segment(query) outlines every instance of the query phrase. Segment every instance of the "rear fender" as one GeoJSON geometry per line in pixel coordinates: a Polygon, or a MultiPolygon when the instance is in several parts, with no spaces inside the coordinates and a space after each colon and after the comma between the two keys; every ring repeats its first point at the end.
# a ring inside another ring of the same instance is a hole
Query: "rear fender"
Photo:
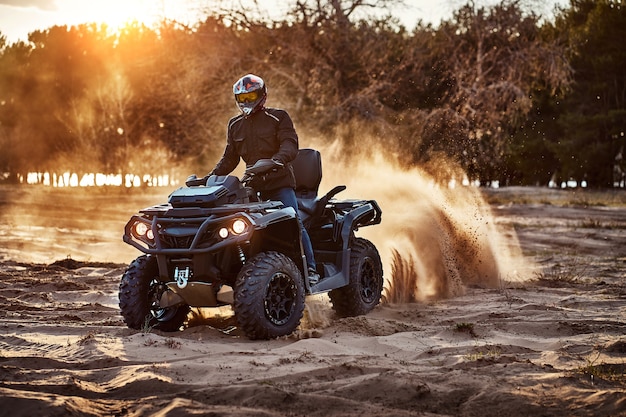
{"type": "Polygon", "coordinates": [[[376,202],[372,200],[356,208],[345,215],[343,225],[341,231],[344,251],[348,248],[352,232],[358,230],[359,227],[381,223],[381,212],[376,202]]]}
{"type": "Polygon", "coordinates": [[[342,287],[348,285],[350,281],[350,259],[351,255],[350,240],[353,233],[358,227],[381,223],[381,211],[376,202],[372,200],[356,207],[345,214],[343,224],[340,230],[342,244],[341,265],[338,265],[338,272],[334,275],[323,280],[318,284],[311,288],[311,293],[318,293],[342,287]]]}

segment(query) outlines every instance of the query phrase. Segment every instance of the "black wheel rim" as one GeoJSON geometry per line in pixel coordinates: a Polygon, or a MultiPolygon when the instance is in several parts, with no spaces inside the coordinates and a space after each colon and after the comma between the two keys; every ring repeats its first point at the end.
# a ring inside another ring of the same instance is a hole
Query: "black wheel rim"
{"type": "Polygon", "coordinates": [[[168,290],[167,287],[157,280],[153,280],[150,284],[149,297],[150,308],[150,312],[151,316],[159,322],[162,322],[170,320],[176,315],[177,308],[160,308],[160,300],[163,293],[168,290]]]}
{"type": "Polygon", "coordinates": [[[288,275],[281,272],[277,272],[272,277],[269,282],[265,299],[265,313],[267,317],[274,325],[281,326],[288,322],[292,315],[294,310],[297,296],[297,290],[292,278],[288,275]]]}
{"type": "Polygon", "coordinates": [[[374,262],[371,258],[368,257],[363,260],[361,267],[360,281],[361,283],[361,296],[363,300],[367,303],[371,303],[376,301],[375,298],[378,291],[378,287],[380,284],[377,278],[376,270],[374,262]]]}

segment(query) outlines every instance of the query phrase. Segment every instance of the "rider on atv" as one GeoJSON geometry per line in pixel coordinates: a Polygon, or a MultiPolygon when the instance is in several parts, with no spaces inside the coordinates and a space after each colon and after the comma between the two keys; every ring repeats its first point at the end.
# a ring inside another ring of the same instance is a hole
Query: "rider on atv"
{"type": "Polygon", "coordinates": [[[367,314],[380,302],[383,286],[383,273],[380,255],[372,242],[355,234],[360,228],[381,223],[382,212],[375,200],[351,199],[339,200],[334,197],[347,188],[340,184],[323,195],[317,195],[323,172],[320,152],[310,148],[298,149],[298,140],[287,112],[263,107],[267,91],[261,78],[251,75],[242,78],[234,87],[235,96],[243,114],[229,121],[228,141],[224,155],[211,174],[203,178],[189,176],[185,185],[171,193],[166,204],[159,204],[139,210],[125,226],[123,241],[144,253],[132,261],[121,278],[119,289],[120,310],[126,324],[132,329],[155,328],[164,331],[177,331],[184,325],[191,308],[208,308],[231,304],[239,328],[251,339],[268,339],[288,335],[298,327],[303,316],[306,295],[327,293],[335,311],[341,317],[367,314]],[[242,178],[226,174],[235,168],[241,157],[248,165],[242,178]]]}
{"type": "MultiPolygon", "coordinates": [[[[233,85],[234,98],[241,113],[229,120],[227,132],[227,143],[222,158],[208,175],[228,175],[238,166],[241,157],[249,168],[262,159],[271,159],[277,167],[267,174],[256,176],[249,184],[259,195],[262,200],[281,201],[285,206],[293,208],[298,214],[298,206],[295,191],[296,181],[291,163],[298,154],[298,137],[291,118],[285,110],[265,107],[267,96],[267,86],[262,78],[252,74],[246,74],[233,85]]],[[[308,279],[311,284],[317,283],[320,278],[317,270],[310,238],[298,215],[298,220],[302,234],[302,241],[308,268],[308,279]]]]}

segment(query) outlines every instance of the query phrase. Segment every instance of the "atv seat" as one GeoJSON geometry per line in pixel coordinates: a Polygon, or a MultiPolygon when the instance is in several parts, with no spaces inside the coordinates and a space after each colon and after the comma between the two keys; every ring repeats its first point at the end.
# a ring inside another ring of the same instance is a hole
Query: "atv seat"
{"type": "Polygon", "coordinates": [[[337,186],[325,195],[319,198],[317,196],[322,177],[322,172],[321,155],[319,151],[308,148],[304,148],[299,150],[298,154],[292,163],[296,180],[296,195],[298,203],[299,214],[306,229],[310,226],[314,219],[320,216],[329,200],[338,193],[346,189],[345,185],[337,186]]]}

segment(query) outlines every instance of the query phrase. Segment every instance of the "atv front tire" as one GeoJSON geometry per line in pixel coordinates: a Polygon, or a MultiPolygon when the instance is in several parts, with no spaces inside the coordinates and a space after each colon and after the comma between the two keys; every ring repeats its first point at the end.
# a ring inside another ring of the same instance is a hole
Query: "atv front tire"
{"type": "Polygon", "coordinates": [[[140,330],[148,330],[152,328],[168,332],[179,330],[186,319],[191,308],[187,305],[182,305],[166,308],[159,308],[159,301],[164,291],[170,291],[163,283],[158,280],[158,267],[156,258],[148,255],[143,255],[132,261],[122,277],[119,288],[119,304],[122,317],[129,328],[140,330]]]}
{"type": "Polygon", "coordinates": [[[269,339],[291,334],[298,326],[303,315],[305,299],[305,292],[302,274],[290,257],[280,253],[271,251],[258,253],[246,263],[237,276],[234,291],[234,310],[237,321],[246,336],[251,339],[269,339]]]}
{"type": "Polygon", "coordinates": [[[330,291],[329,296],[332,302],[334,309],[339,316],[346,317],[364,315],[371,311],[380,301],[382,295],[383,285],[383,275],[382,264],[379,253],[373,243],[366,239],[360,238],[355,238],[352,242],[351,248],[350,267],[350,281],[348,285],[344,287],[330,291]]]}

